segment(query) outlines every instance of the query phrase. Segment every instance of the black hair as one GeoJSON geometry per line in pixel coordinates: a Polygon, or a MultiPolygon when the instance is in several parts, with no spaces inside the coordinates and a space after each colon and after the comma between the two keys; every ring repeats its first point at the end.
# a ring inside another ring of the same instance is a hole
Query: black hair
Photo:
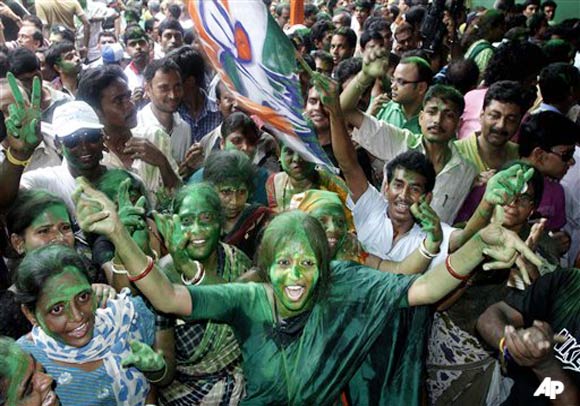
{"type": "Polygon", "coordinates": [[[355,8],[358,7],[360,7],[364,9],[371,10],[374,6],[374,1],[364,0],[356,0],[355,3],[355,8]]]}
{"type": "Polygon", "coordinates": [[[339,63],[336,68],[334,74],[335,78],[337,81],[340,89],[347,80],[355,75],[362,70],[362,57],[353,57],[344,60],[339,63]]]}
{"type": "Polygon", "coordinates": [[[579,139],[580,130],[579,126],[560,113],[549,111],[543,111],[536,114],[532,114],[524,121],[520,127],[519,144],[519,155],[522,157],[529,157],[535,148],[539,148],[545,151],[549,151],[554,147],[560,145],[575,145],[579,139]]]}
{"type": "Polygon", "coordinates": [[[113,83],[118,80],[121,80],[127,82],[127,78],[120,67],[117,65],[105,65],[86,70],[81,73],[76,96],[76,100],[84,101],[94,108],[96,110],[102,110],[101,102],[102,92],[113,83]]]}
{"type": "Polygon", "coordinates": [[[343,27],[350,27],[351,25],[352,19],[351,15],[348,11],[344,11],[344,9],[336,9],[334,13],[334,16],[339,15],[341,16],[341,19],[343,23],[343,27]]]}
{"type": "Polygon", "coordinates": [[[10,66],[10,71],[17,77],[25,73],[35,72],[40,70],[40,63],[35,53],[29,49],[20,47],[22,48],[16,48],[10,51],[8,55],[9,62],[10,66]]]}
{"type": "Polygon", "coordinates": [[[310,32],[310,37],[313,43],[316,41],[322,41],[328,31],[334,31],[335,28],[331,22],[326,20],[318,21],[311,27],[310,32]]]}
{"type": "Polygon", "coordinates": [[[436,174],[434,167],[430,160],[421,152],[414,150],[409,150],[398,155],[386,165],[387,182],[391,182],[393,179],[395,170],[400,168],[415,172],[425,177],[426,181],[425,189],[425,193],[430,193],[433,189],[435,184],[436,174]]]}
{"type": "Polygon", "coordinates": [[[391,4],[389,5],[388,6],[389,11],[392,15],[395,20],[398,16],[400,12],[400,11],[399,7],[395,4],[391,4]]]}
{"type": "Polygon", "coordinates": [[[184,31],[184,30],[180,22],[174,19],[166,18],[160,24],[158,28],[158,33],[160,37],[164,31],[169,29],[179,31],[182,35],[183,37],[184,31]]]}
{"type": "MultiPolygon", "coordinates": [[[[8,72],[10,68],[10,65],[8,57],[8,53],[9,53],[8,49],[3,46],[0,46],[0,79],[2,78],[6,78],[8,72]]],[[[0,124],[0,126],[2,126],[4,122],[3,115],[0,119],[3,121],[0,124]]],[[[0,142],[3,140],[2,135],[0,132],[0,142]]]]}
{"type": "Polygon", "coordinates": [[[456,89],[454,87],[440,84],[437,84],[430,87],[425,94],[423,101],[424,105],[432,99],[437,98],[443,100],[443,101],[452,103],[455,107],[455,112],[460,116],[461,116],[465,107],[465,102],[462,94],[456,89]]]}
{"type": "Polygon", "coordinates": [[[307,18],[313,15],[317,15],[319,10],[318,9],[315,4],[306,4],[304,7],[304,17],[307,18]]]}
{"type": "Polygon", "coordinates": [[[542,70],[540,74],[539,84],[542,96],[544,102],[551,105],[557,104],[567,99],[571,93],[580,88],[580,72],[575,66],[565,63],[560,62],[549,65],[542,70]]]}
{"type": "Polygon", "coordinates": [[[205,161],[203,175],[203,180],[216,186],[228,182],[245,185],[250,193],[254,190],[254,180],[257,173],[257,169],[246,154],[237,150],[219,150],[211,153],[205,161]]]}
{"type": "Polygon", "coordinates": [[[61,36],[63,41],[65,41],[73,43],[75,42],[75,35],[73,31],[66,27],[62,25],[53,25],[50,30],[51,34],[59,35],[61,36]]]}
{"type": "Polygon", "coordinates": [[[110,37],[114,39],[116,43],[118,41],[117,37],[114,32],[108,31],[101,31],[98,35],[98,42],[104,37],[110,37]]]}
{"type": "Polygon", "coordinates": [[[30,22],[42,33],[44,26],[40,18],[37,16],[33,14],[26,14],[21,18],[23,22],[26,21],[26,22],[30,22]]]}
{"type": "Polygon", "coordinates": [[[386,30],[391,31],[389,23],[385,19],[381,17],[372,16],[368,18],[364,22],[363,26],[363,30],[369,30],[382,31],[386,30]]]}
{"type": "Polygon", "coordinates": [[[55,64],[56,66],[60,60],[62,55],[68,52],[75,50],[75,46],[72,42],[64,41],[62,42],[54,43],[50,46],[45,54],[45,62],[49,67],[54,68],[55,64]]]}
{"type": "Polygon", "coordinates": [[[417,30],[421,25],[425,17],[427,10],[424,6],[412,6],[405,14],[405,21],[411,25],[413,30],[417,30]]]}
{"type": "Polygon", "coordinates": [[[183,43],[187,45],[192,45],[196,37],[193,29],[188,29],[184,31],[183,39],[183,43]]]}
{"type": "Polygon", "coordinates": [[[290,5],[287,3],[281,3],[277,5],[275,9],[275,12],[277,16],[281,16],[284,10],[290,10],[290,5]]]}
{"type": "Polygon", "coordinates": [[[139,24],[135,23],[129,23],[125,29],[125,31],[122,36],[123,43],[126,45],[132,39],[137,39],[142,38],[148,40],[147,33],[143,30],[139,24]]]}
{"type": "Polygon", "coordinates": [[[557,8],[558,7],[556,2],[552,0],[546,0],[541,4],[541,8],[543,9],[546,7],[553,7],[555,11],[557,8]]]}
{"type": "Polygon", "coordinates": [[[22,236],[27,228],[32,224],[37,217],[49,207],[60,205],[66,207],[65,202],[60,198],[42,189],[31,189],[29,190],[20,190],[16,198],[6,213],[6,228],[10,234],[16,234],[22,236]]]}
{"type": "Polygon", "coordinates": [[[149,18],[151,19],[145,20],[143,28],[147,34],[151,34],[153,32],[155,23],[158,20],[154,18],[149,18]]]}
{"type": "Polygon", "coordinates": [[[345,27],[339,27],[334,33],[333,35],[338,35],[342,36],[346,38],[346,42],[349,47],[350,48],[354,50],[356,47],[356,43],[357,39],[356,34],[352,29],[345,27]]]}
{"type": "Polygon", "coordinates": [[[545,65],[545,57],[540,47],[529,42],[511,41],[513,42],[504,43],[497,47],[484,72],[484,81],[487,86],[490,86],[494,83],[501,80],[515,80],[520,81],[531,76],[536,76],[545,65]]]}
{"type": "Polygon", "coordinates": [[[91,280],[88,271],[82,258],[74,249],[61,245],[48,245],[36,249],[28,253],[17,268],[15,284],[16,290],[16,294],[15,298],[16,302],[27,307],[33,313],[38,300],[42,294],[42,291],[49,278],[53,277],[63,272],[64,268],[70,266],[77,268],[90,284],[91,280]]]}
{"type": "Polygon", "coordinates": [[[155,76],[158,70],[159,71],[166,73],[173,71],[177,72],[181,77],[181,70],[179,66],[172,60],[168,58],[163,58],[152,61],[148,64],[144,71],[143,75],[146,82],[151,82],[155,76]]]}
{"type": "Polygon", "coordinates": [[[178,20],[180,17],[182,13],[181,7],[177,4],[170,4],[167,9],[167,10],[173,19],[178,20]]]}
{"type": "Polygon", "coordinates": [[[528,104],[523,87],[519,82],[506,80],[496,82],[489,87],[484,97],[483,108],[484,109],[493,101],[497,101],[501,103],[508,103],[518,105],[520,108],[521,114],[525,113],[528,104]]]}
{"type": "Polygon", "coordinates": [[[258,140],[260,136],[260,132],[254,121],[247,115],[245,113],[236,111],[231,114],[226,118],[222,121],[220,132],[221,137],[225,140],[231,133],[235,131],[239,131],[246,137],[251,139],[258,140]]]}
{"type": "Polygon", "coordinates": [[[168,53],[165,57],[175,62],[180,68],[183,81],[187,80],[189,77],[193,77],[198,87],[203,88],[205,84],[205,63],[202,55],[191,46],[183,46],[168,53]]]}
{"type": "Polygon", "coordinates": [[[314,60],[319,59],[331,64],[333,63],[333,59],[332,55],[328,52],[323,50],[315,50],[311,55],[314,60]]]}
{"type": "Polygon", "coordinates": [[[446,82],[457,89],[464,95],[469,91],[477,87],[480,70],[474,60],[470,59],[455,59],[449,63],[446,75],[446,82]]]}
{"type": "Polygon", "coordinates": [[[384,39],[382,35],[379,31],[373,30],[362,31],[359,42],[362,49],[363,48],[364,49],[368,43],[372,40],[376,40],[382,42],[380,43],[384,43],[384,39]]]}
{"type": "Polygon", "coordinates": [[[425,82],[429,85],[431,84],[433,77],[433,72],[427,60],[421,57],[411,56],[412,57],[407,57],[400,60],[399,64],[412,64],[416,67],[418,75],[417,80],[421,82],[425,82]]]}
{"type": "Polygon", "coordinates": [[[553,39],[548,41],[543,44],[542,49],[546,57],[548,64],[559,62],[569,63],[572,59],[574,54],[574,48],[571,43],[565,40],[561,39],[553,39]]]}
{"type": "Polygon", "coordinates": [[[526,24],[527,27],[530,31],[530,35],[533,36],[537,33],[542,26],[543,24],[547,24],[548,21],[546,15],[541,12],[537,12],[539,13],[535,13],[528,18],[526,24]]]}

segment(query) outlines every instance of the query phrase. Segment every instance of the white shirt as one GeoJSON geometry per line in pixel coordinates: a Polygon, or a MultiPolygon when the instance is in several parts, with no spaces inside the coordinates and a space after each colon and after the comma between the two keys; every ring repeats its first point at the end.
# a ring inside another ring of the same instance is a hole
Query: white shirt
{"type": "MultiPolygon", "coordinates": [[[[471,189],[472,184],[478,172],[475,166],[462,156],[451,140],[449,144],[452,155],[450,159],[441,171],[437,175],[431,205],[442,221],[449,224],[453,223],[458,212],[471,189]]],[[[385,165],[399,154],[411,150],[416,150],[425,154],[422,135],[413,133],[406,129],[402,129],[381,121],[363,112],[364,117],[361,127],[353,132],[353,139],[374,156],[385,161],[385,165]]]]}
{"type": "Polygon", "coordinates": [[[131,91],[133,91],[137,88],[144,88],[145,80],[143,74],[136,73],[131,62],[124,70],[125,75],[127,76],[128,82],[128,86],[131,91]]]}
{"type": "MultiPolygon", "coordinates": [[[[349,195],[346,205],[351,209],[358,238],[367,252],[383,259],[398,262],[402,261],[417,249],[427,234],[416,224],[393,245],[394,232],[392,223],[387,213],[388,203],[381,194],[371,184],[355,204],[349,195]]],[[[440,247],[440,253],[432,261],[427,269],[444,262],[448,254],[450,235],[455,229],[442,222],[443,240],[440,247]]]]}
{"type": "MultiPolygon", "coordinates": [[[[182,119],[178,112],[173,112],[173,127],[171,133],[169,133],[172,157],[176,162],[180,162],[184,160],[187,151],[191,145],[191,128],[187,122],[182,119]]],[[[151,107],[151,103],[149,103],[141,110],[137,114],[138,125],[144,127],[152,127],[166,131],[165,129],[154,114],[151,107]]]]}
{"type": "Polygon", "coordinates": [[[562,264],[573,268],[576,257],[580,251],[580,147],[576,146],[574,153],[574,159],[577,163],[571,167],[563,178],[560,183],[564,189],[565,195],[566,221],[567,220],[564,230],[570,234],[571,238],[571,243],[570,248],[566,256],[567,260],[567,264],[562,264]]]}

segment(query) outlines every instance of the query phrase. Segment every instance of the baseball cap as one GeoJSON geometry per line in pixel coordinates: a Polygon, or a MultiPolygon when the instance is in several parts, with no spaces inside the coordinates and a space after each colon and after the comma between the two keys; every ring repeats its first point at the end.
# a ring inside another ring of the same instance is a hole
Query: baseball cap
{"type": "Polygon", "coordinates": [[[103,64],[113,64],[122,62],[124,52],[123,47],[118,43],[113,44],[109,44],[103,47],[101,54],[102,54],[103,64]]]}
{"type": "Polygon", "coordinates": [[[100,123],[99,119],[93,108],[85,102],[81,101],[71,101],[56,107],[54,111],[52,125],[55,130],[55,135],[61,138],[67,137],[82,129],[103,129],[104,126],[100,123]]]}

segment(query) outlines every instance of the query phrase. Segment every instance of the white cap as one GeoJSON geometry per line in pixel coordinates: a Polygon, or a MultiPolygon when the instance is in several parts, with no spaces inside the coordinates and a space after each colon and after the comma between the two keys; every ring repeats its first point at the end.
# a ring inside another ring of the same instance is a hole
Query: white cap
{"type": "Polygon", "coordinates": [[[52,126],[56,135],[61,138],[63,138],[71,135],[79,130],[86,129],[103,129],[104,126],[100,123],[99,119],[93,108],[85,102],[81,101],[71,101],[55,108],[53,116],[52,126]]]}

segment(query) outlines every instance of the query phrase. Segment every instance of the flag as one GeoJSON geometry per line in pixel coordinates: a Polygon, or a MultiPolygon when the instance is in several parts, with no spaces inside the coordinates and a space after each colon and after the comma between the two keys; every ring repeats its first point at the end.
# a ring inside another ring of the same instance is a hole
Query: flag
{"type": "Polygon", "coordinates": [[[245,109],[261,118],[278,138],[309,161],[333,167],[319,143],[315,133],[303,116],[303,103],[298,76],[295,72],[297,65],[295,49],[268,11],[262,0],[195,0],[189,2],[189,10],[199,36],[200,41],[211,63],[228,89],[233,92],[245,109]]]}

